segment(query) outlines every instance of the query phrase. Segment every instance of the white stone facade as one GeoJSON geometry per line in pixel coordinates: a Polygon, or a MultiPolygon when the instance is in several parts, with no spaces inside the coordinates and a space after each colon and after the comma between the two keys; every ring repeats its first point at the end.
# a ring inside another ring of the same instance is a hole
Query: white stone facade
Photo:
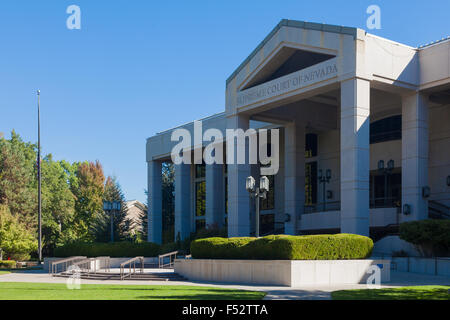
{"type": "MultiPolygon", "coordinates": [[[[450,205],[450,98],[450,41],[446,40],[426,47],[414,48],[369,34],[359,29],[286,20],[282,20],[266,38],[234,72],[226,81],[225,111],[202,120],[203,129],[216,128],[225,134],[225,129],[280,128],[280,168],[274,179],[274,199],[271,207],[262,211],[262,215],[271,215],[274,232],[281,227],[283,233],[294,234],[325,232],[343,232],[367,235],[375,228],[386,228],[407,221],[428,218],[429,214],[448,213],[450,205]],[[309,155],[305,151],[306,135],[316,137],[316,151],[309,155]],[[319,169],[324,172],[331,169],[331,179],[324,185],[316,181],[319,169]],[[392,163],[391,170],[377,170],[382,160],[386,167],[392,163]]],[[[249,236],[255,232],[255,217],[253,205],[245,188],[245,177],[258,175],[258,165],[244,164],[232,164],[225,170],[224,165],[206,165],[206,208],[204,212],[205,225],[228,226],[228,236],[249,236]]],[[[171,141],[172,129],[148,138],[146,149],[148,167],[149,213],[149,241],[161,242],[162,215],[161,178],[161,162],[170,160],[171,151],[176,142],[171,141]]],[[[175,166],[175,235],[185,238],[197,228],[195,166],[183,164],[175,166]]],[[[180,127],[194,132],[193,122],[180,127]]],[[[193,149],[203,148],[195,143],[193,149]]]]}

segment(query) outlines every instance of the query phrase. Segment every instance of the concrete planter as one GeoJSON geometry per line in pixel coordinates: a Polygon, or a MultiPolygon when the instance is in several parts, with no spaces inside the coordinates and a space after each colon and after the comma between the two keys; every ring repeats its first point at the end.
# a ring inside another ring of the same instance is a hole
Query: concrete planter
{"type": "Polygon", "coordinates": [[[369,273],[370,266],[377,265],[380,267],[381,282],[386,282],[390,281],[390,260],[344,260],[230,260],[208,259],[175,259],[175,272],[185,277],[190,280],[220,282],[246,284],[273,285],[295,287],[310,285],[329,285],[366,283],[367,279],[372,273],[369,273]]]}

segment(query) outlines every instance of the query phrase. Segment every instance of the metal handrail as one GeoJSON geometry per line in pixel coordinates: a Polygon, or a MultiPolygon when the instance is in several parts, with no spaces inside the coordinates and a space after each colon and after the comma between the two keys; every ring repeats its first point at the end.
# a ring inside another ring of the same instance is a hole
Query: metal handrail
{"type": "Polygon", "coordinates": [[[144,271],[144,258],[143,256],[139,256],[128,260],[120,264],[120,276],[121,280],[128,276],[131,278],[132,274],[135,274],[136,272],[136,261],[139,260],[140,262],[140,272],[143,273],[144,271]],[[125,266],[128,265],[129,265],[129,273],[127,274],[125,274],[125,266]],[[132,266],[133,268],[133,273],[132,270],[132,266]]]}
{"type": "Polygon", "coordinates": [[[450,207],[449,207],[446,205],[435,200],[429,200],[428,205],[430,210],[438,211],[438,215],[442,217],[450,218],[450,207]]]}
{"type": "Polygon", "coordinates": [[[176,258],[177,253],[178,255],[178,251],[174,251],[172,252],[171,252],[164,254],[158,256],[158,264],[159,268],[163,268],[167,266],[170,268],[173,267],[174,263],[174,258],[172,261],[172,257],[174,257],[176,258]],[[169,257],[169,263],[165,264],[163,259],[167,257],[169,257]]]}
{"type": "Polygon", "coordinates": [[[372,196],[369,200],[369,206],[371,209],[374,208],[393,208],[400,207],[401,201],[401,199],[397,197],[380,197],[376,198],[372,196]]]}
{"type": "Polygon", "coordinates": [[[87,274],[87,276],[88,278],[90,274],[93,270],[94,275],[97,271],[97,262],[96,264],[97,258],[87,258],[80,261],[71,264],[71,267],[75,267],[74,266],[78,267],[80,272],[83,272],[87,274]],[[94,262],[94,267],[92,271],[92,268],[92,262],[94,262]]]}
{"type": "Polygon", "coordinates": [[[111,271],[110,270],[110,257],[108,256],[102,256],[100,257],[86,258],[75,262],[70,264],[70,267],[77,267],[81,270],[79,271],[86,273],[88,277],[92,271],[95,275],[99,269],[106,269],[107,272],[111,271]],[[99,266],[98,268],[97,266],[97,261],[100,261],[99,266]],[[91,263],[94,262],[94,264],[91,263]]]}
{"type": "Polygon", "coordinates": [[[322,203],[317,203],[304,206],[304,214],[308,214],[321,212],[336,211],[340,210],[340,201],[332,201],[328,202],[322,203]]]}
{"type": "Polygon", "coordinates": [[[71,262],[76,262],[81,260],[86,259],[86,256],[72,256],[72,257],[61,259],[54,261],[49,262],[49,274],[53,275],[53,274],[57,273],[58,269],[58,266],[61,265],[62,267],[61,273],[67,270],[67,267],[74,263],[71,262]]]}
{"type": "Polygon", "coordinates": [[[96,257],[95,259],[100,261],[100,269],[104,269],[107,271],[105,272],[110,272],[110,257],[108,256],[99,256],[101,257],[96,257]],[[102,268],[102,264],[103,262],[103,266],[102,268]]]}

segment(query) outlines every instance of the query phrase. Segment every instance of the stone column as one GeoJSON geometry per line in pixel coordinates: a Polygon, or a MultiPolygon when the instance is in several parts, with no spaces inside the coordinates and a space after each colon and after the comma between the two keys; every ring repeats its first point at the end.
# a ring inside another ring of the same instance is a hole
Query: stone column
{"type": "Polygon", "coordinates": [[[350,233],[369,236],[369,183],[370,135],[370,81],[355,78],[341,83],[341,130],[340,139],[341,151],[340,155],[341,175],[341,207],[340,216],[342,233],[350,233]]]}
{"type": "Polygon", "coordinates": [[[285,126],[284,141],[284,161],[285,185],[284,189],[285,195],[285,213],[290,216],[290,220],[285,223],[285,233],[293,235],[297,234],[298,227],[297,224],[301,214],[304,212],[305,188],[305,126],[302,124],[292,123],[285,126]]]}
{"type": "Polygon", "coordinates": [[[422,197],[422,188],[428,185],[428,107],[426,97],[419,93],[402,97],[402,205],[409,204],[411,208],[411,215],[402,215],[402,221],[428,219],[428,204],[426,199],[422,197]]]}
{"type": "MultiPolygon", "coordinates": [[[[228,164],[228,237],[249,236],[250,234],[250,198],[245,186],[246,179],[251,173],[251,167],[248,161],[248,139],[245,144],[246,159],[245,164],[237,164],[236,158],[237,152],[237,142],[234,138],[234,159],[233,164],[228,164]]],[[[239,115],[235,115],[227,118],[227,129],[241,129],[245,131],[249,128],[249,119],[247,116],[239,115]]],[[[227,138],[227,144],[232,142],[227,138]]]]}
{"type": "Polygon", "coordinates": [[[151,242],[161,244],[162,240],[162,163],[157,161],[151,161],[147,162],[148,166],[148,205],[149,203],[148,212],[148,241],[151,242]]]}
{"type": "Polygon", "coordinates": [[[175,240],[176,240],[179,234],[181,240],[182,240],[190,236],[191,230],[192,219],[191,218],[191,164],[180,164],[174,166],[175,172],[175,240]]]}
{"type": "Polygon", "coordinates": [[[209,226],[216,225],[214,226],[222,227],[224,223],[224,186],[223,165],[219,164],[211,164],[206,166],[206,225],[209,226]]]}

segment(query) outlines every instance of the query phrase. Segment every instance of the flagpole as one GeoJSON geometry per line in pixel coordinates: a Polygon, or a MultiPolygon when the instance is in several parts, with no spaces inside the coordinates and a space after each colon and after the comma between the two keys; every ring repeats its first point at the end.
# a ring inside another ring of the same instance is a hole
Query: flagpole
{"type": "Polygon", "coordinates": [[[41,157],[40,134],[40,90],[37,90],[38,102],[38,157],[37,161],[38,175],[38,256],[39,264],[41,264],[42,260],[42,226],[41,219],[42,221],[41,210],[41,157]]]}

